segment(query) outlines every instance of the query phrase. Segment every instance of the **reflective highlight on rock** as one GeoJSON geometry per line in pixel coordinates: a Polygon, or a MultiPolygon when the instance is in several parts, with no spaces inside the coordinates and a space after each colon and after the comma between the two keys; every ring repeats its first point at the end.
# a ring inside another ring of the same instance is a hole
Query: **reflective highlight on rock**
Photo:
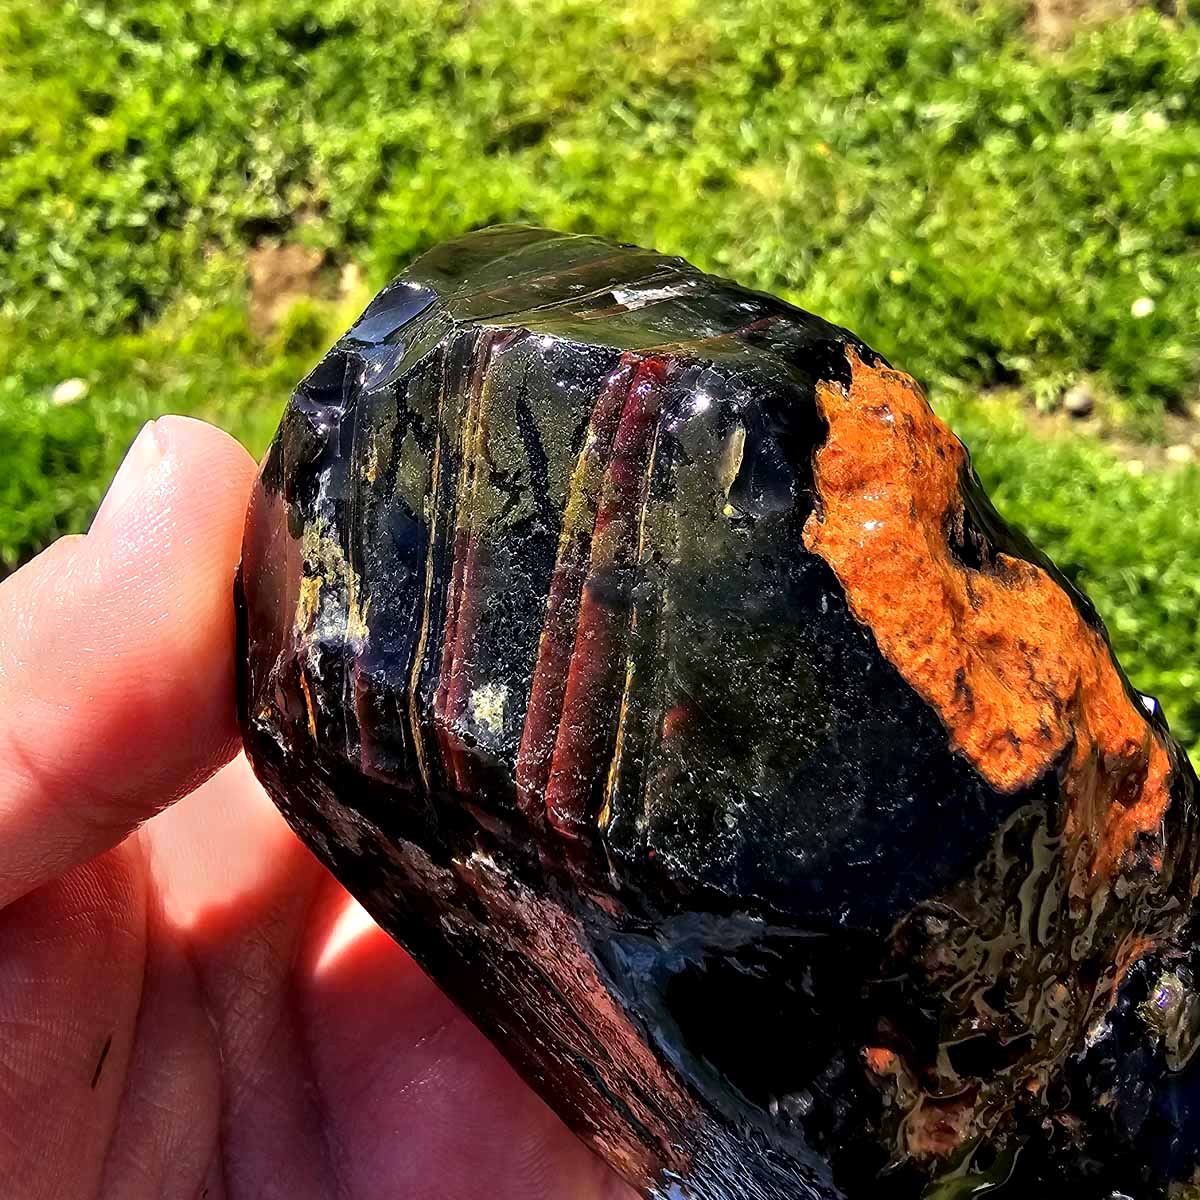
{"type": "Polygon", "coordinates": [[[571,1126],[646,1196],[723,1200],[1008,1195],[1175,1197],[1200,1164],[1194,1053],[1200,1022],[1194,942],[1197,848],[1194,775],[1156,708],[1127,685],[1091,605],[991,509],[962,449],[913,384],[843,328],[650,251],[514,225],[478,232],[433,250],[387,287],[293,394],[251,500],[238,592],[241,720],[249,759],[293,828],[493,1040],[571,1126]]]}

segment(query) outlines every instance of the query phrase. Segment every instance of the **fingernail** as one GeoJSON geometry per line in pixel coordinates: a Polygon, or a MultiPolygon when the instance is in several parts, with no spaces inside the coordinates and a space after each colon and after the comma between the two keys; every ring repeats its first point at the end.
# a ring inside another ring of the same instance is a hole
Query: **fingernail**
{"type": "Polygon", "coordinates": [[[149,421],[142,428],[128,450],[109,487],[94,518],[89,532],[114,521],[131,501],[141,492],[148,478],[163,461],[169,448],[164,431],[159,430],[155,421],[149,421]]]}

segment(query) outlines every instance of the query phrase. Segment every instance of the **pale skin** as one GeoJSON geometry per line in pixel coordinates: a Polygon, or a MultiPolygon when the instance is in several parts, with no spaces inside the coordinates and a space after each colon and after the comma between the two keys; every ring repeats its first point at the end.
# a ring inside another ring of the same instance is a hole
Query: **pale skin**
{"type": "Polygon", "coordinates": [[[163,417],[139,436],[88,535],[62,539],[0,585],[0,1195],[28,1200],[408,1200],[488,1197],[497,1200],[634,1200],[634,1195],[570,1134],[400,949],[372,925],[286,828],[240,756],[235,714],[232,584],[254,463],[233,439],[198,421],[163,417]]]}

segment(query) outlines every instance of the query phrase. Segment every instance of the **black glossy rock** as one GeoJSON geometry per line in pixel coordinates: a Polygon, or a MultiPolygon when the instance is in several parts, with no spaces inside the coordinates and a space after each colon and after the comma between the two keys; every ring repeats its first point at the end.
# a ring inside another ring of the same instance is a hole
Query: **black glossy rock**
{"type": "Polygon", "coordinates": [[[1192,944],[1197,845],[1193,773],[1153,704],[1125,683],[1090,604],[990,508],[961,449],[913,384],[842,328],[649,251],[524,227],[497,227],[432,250],[384,290],[294,393],[253,493],[238,589],[241,716],[248,757],[290,823],[338,877],[476,1021],[575,1130],[648,1196],[770,1200],[1029,1194],[1158,1197],[1197,1169],[1195,1038],[1200,1028],[1192,944]]]}

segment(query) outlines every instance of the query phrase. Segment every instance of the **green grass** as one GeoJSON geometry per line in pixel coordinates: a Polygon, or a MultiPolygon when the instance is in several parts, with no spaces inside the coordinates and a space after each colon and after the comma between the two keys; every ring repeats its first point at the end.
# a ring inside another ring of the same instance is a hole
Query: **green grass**
{"type": "Polygon", "coordinates": [[[1091,442],[1045,443],[1031,437],[1008,411],[969,398],[1001,384],[1045,400],[1085,374],[1105,397],[1107,411],[1141,436],[1155,437],[1165,413],[1194,401],[1200,369],[1200,25],[1142,10],[1048,52],[1025,36],[1022,5],[1006,0],[873,0],[829,6],[808,0],[437,0],[111,0],[0,0],[0,421],[7,435],[0,484],[0,573],[88,519],[123,448],[145,417],[173,409],[216,419],[261,451],[289,388],[364,295],[302,302],[271,336],[250,331],[246,256],[263,238],[302,242],[327,252],[326,295],[345,264],[356,263],[373,289],[414,254],[447,235],[499,220],[527,220],[649,243],[844,322],[947,399],[1005,513],[1024,524],[1093,593],[1138,684],[1157,691],[1186,741],[1200,742],[1196,689],[1200,485],[1191,471],[1136,478],[1091,442]],[[76,375],[90,385],[83,401],[55,408],[53,385],[76,375]],[[1133,302],[1149,297],[1154,311],[1135,319],[1133,302]]]}

